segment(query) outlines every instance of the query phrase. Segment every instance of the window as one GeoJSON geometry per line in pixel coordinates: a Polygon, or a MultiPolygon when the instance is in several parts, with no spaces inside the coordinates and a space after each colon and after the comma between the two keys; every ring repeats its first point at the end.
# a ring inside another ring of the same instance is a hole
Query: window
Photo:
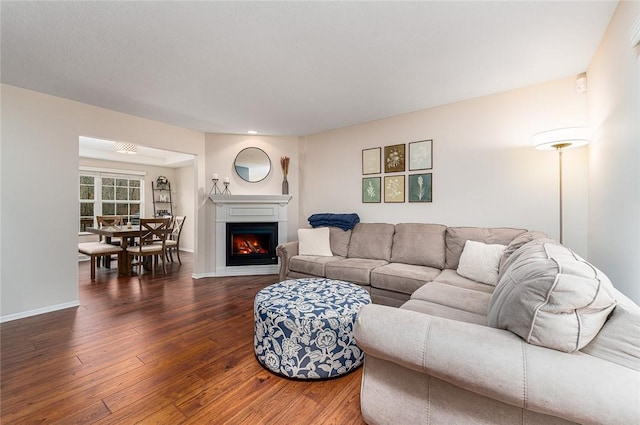
{"type": "Polygon", "coordinates": [[[144,207],[144,175],[132,175],[86,169],[81,169],[79,176],[79,202],[80,214],[79,231],[85,231],[87,227],[95,226],[95,217],[99,215],[122,215],[125,221],[137,222],[144,207]]]}

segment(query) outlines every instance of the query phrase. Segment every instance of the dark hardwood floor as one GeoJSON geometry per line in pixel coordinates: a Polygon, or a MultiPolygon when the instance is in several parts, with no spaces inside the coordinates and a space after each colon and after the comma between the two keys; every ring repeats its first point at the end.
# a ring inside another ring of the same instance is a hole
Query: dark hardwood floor
{"type": "Polygon", "coordinates": [[[1,324],[1,423],[6,424],[226,424],[363,424],[359,404],[361,369],[337,379],[322,381],[293,381],[270,373],[260,366],[253,354],[253,299],[258,290],[278,280],[276,275],[192,279],[192,255],[181,253],[183,264],[170,264],[168,275],[147,272],[140,277],[118,277],[115,263],[109,271],[98,267],[95,283],[89,281],[89,262],[79,262],[79,289],[81,306],[1,324]]]}

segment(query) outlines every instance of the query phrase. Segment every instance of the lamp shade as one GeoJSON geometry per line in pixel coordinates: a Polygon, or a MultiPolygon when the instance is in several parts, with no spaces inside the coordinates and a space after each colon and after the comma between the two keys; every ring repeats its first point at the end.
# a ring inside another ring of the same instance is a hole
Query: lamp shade
{"type": "Polygon", "coordinates": [[[119,153],[129,154],[133,154],[137,153],[137,147],[135,144],[123,142],[115,142],[115,151],[119,153]]]}
{"type": "Polygon", "coordinates": [[[552,150],[579,147],[589,144],[591,136],[591,131],[589,128],[581,127],[572,127],[570,128],[562,128],[550,130],[538,133],[532,136],[532,144],[536,149],[547,150],[552,150]]]}

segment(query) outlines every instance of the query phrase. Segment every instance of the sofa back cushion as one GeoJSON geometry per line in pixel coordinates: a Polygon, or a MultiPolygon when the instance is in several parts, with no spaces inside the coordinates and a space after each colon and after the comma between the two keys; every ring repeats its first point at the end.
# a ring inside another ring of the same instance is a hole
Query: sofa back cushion
{"type": "Polygon", "coordinates": [[[391,256],[391,262],[418,265],[442,269],[444,268],[445,260],[445,238],[446,226],[437,224],[405,223],[396,224],[391,256]]]}
{"type": "Polygon", "coordinates": [[[329,227],[330,233],[330,247],[333,255],[338,256],[347,257],[348,251],[352,230],[344,230],[338,227],[329,227]]]}
{"type": "Polygon", "coordinates": [[[357,258],[372,259],[390,261],[391,255],[391,250],[395,226],[393,224],[381,223],[358,223],[352,231],[348,252],[348,258],[357,258]]]}
{"type": "Polygon", "coordinates": [[[597,335],[615,306],[614,289],[607,277],[603,273],[570,250],[560,245],[542,240],[534,240],[519,248],[506,262],[498,283],[489,303],[487,316],[489,326],[509,330],[522,338],[529,343],[566,352],[573,352],[584,347],[597,335]]]}
{"type": "Polygon", "coordinates": [[[457,269],[464,246],[467,240],[471,240],[488,244],[493,244],[508,245],[517,236],[525,232],[525,229],[503,228],[460,227],[449,227],[446,231],[446,249],[445,268],[450,269],[457,269]]]}

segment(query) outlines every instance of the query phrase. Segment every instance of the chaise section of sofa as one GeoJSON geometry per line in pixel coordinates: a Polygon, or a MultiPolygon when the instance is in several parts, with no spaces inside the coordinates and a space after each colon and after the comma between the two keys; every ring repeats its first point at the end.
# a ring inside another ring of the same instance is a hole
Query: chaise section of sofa
{"type": "Polygon", "coordinates": [[[630,369],[584,353],[569,354],[529,344],[508,331],[387,306],[371,305],[361,309],[355,329],[358,344],[366,354],[361,395],[361,408],[364,420],[369,424],[437,424],[442,423],[527,424],[636,424],[640,413],[637,406],[638,389],[638,374],[630,369]]]}
{"type": "Polygon", "coordinates": [[[536,232],[524,232],[512,239],[500,260],[500,274],[496,287],[459,276],[454,269],[446,269],[436,278],[413,293],[411,299],[398,308],[372,304],[361,309],[354,330],[357,342],[366,354],[361,393],[361,410],[367,424],[424,423],[545,424],[637,424],[640,413],[640,308],[613,287],[604,274],[571,251],[536,232]]]}

